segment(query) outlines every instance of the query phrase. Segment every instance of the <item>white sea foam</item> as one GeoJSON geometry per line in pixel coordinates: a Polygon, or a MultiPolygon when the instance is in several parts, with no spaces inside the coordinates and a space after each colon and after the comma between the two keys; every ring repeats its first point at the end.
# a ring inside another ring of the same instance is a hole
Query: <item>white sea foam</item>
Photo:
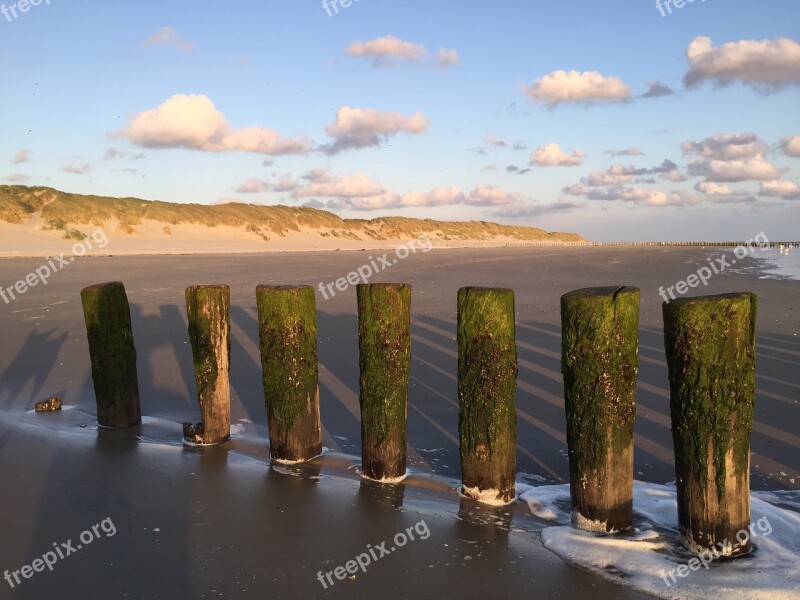
{"type": "Polygon", "coordinates": [[[634,528],[627,533],[611,535],[578,530],[570,524],[569,485],[541,486],[530,489],[520,496],[534,515],[554,524],[542,530],[542,539],[545,546],[568,562],[621,585],[662,598],[690,600],[720,596],[727,600],[800,599],[800,513],[777,506],[772,502],[797,507],[800,492],[753,492],[751,499],[751,511],[754,551],[746,557],[730,561],[712,560],[706,570],[702,565],[684,577],[675,574],[674,580],[667,575],[696,557],[680,546],[677,519],[677,500],[674,486],[636,482],[634,488],[634,528]],[[770,526],[769,534],[764,533],[755,523],[763,518],[770,526]]]}

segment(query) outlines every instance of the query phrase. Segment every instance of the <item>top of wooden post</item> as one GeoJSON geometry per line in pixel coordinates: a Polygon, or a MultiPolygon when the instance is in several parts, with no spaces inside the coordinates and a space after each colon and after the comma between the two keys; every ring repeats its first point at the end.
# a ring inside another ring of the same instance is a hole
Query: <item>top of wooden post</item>
{"type": "Polygon", "coordinates": [[[640,289],[630,286],[606,286],[602,287],[592,287],[575,290],[567,293],[562,296],[563,300],[577,299],[582,298],[604,298],[610,296],[616,297],[621,294],[634,293],[638,293],[640,289]]]}

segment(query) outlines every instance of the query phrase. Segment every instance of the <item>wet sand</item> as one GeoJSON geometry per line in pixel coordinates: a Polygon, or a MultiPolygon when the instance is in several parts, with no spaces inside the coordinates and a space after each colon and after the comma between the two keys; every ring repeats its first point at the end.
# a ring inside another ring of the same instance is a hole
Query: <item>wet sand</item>
{"type": "MultiPolygon", "coordinates": [[[[326,299],[318,292],[320,376],[324,444],[333,453],[300,477],[268,469],[266,458],[266,426],[258,356],[255,285],[332,283],[384,251],[239,255],[90,258],[77,261],[8,305],[0,301],[3,338],[0,363],[0,471],[6,483],[0,502],[6,536],[0,544],[0,569],[16,569],[110,515],[119,531],[10,591],[19,598],[82,597],[108,590],[107,597],[314,597],[377,594],[387,597],[484,597],[493,590],[502,597],[535,591],[545,597],[639,598],[569,566],[543,548],[535,532],[542,528],[521,503],[514,508],[511,525],[469,524],[475,517],[459,518],[460,500],[446,485],[458,480],[455,314],[455,292],[463,285],[508,286],[516,291],[520,367],[518,401],[518,480],[536,483],[566,481],[567,468],[560,364],[559,295],[576,288],[599,285],[635,285],[642,289],[635,469],[637,479],[659,483],[674,480],[659,288],[682,280],[723,250],[692,248],[521,248],[474,250],[437,250],[410,256],[369,280],[410,282],[413,286],[412,373],[409,413],[409,466],[418,476],[398,491],[363,492],[346,455],[359,455],[358,386],[355,287],[326,299]],[[94,403],[79,292],[87,284],[117,279],[125,283],[132,306],[143,414],[153,418],[134,431],[114,432],[93,430],[94,403]],[[183,449],[176,441],[180,422],[198,419],[182,292],[186,285],[228,282],[232,292],[232,417],[242,433],[221,448],[183,449]],[[425,517],[431,538],[413,543],[325,592],[315,574],[353,559],[369,543],[379,543],[425,517]],[[28,415],[33,403],[55,393],[76,408],[57,415],[28,415]]],[[[752,488],[757,489],[800,489],[800,437],[797,430],[800,383],[800,283],[725,272],[714,277],[700,293],[754,291],[759,294],[757,402],[752,444],[752,488]]],[[[0,285],[10,285],[40,265],[41,259],[0,259],[0,285]]]]}

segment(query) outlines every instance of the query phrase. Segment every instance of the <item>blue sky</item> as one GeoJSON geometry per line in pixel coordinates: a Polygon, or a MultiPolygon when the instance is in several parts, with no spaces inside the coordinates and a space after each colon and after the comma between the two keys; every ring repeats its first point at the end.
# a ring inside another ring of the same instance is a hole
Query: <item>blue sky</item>
{"type": "Polygon", "coordinates": [[[576,232],[595,240],[749,238],[762,231],[771,239],[797,239],[800,205],[800,3],[787,0],[760,2],[709,0],[657,8],[655,1],[581,2],[354,0],[350,6],[324,9],[321,1],[147,2],[41,0],[37,7],[1,0],[0,35],[4,83],[0,101],[0,182],[48,186],[72,192],[210,204],[225,201],[316,206],[349,217],[372,218],[389,214],[455,220],[488,220],[576,232]]]}

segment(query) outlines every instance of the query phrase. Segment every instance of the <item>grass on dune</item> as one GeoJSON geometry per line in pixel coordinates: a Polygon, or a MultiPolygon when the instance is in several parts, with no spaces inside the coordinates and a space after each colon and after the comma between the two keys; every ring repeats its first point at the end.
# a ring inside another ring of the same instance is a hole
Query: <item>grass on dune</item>
{"type": "Polygon", "coordinates": [[[411,239],[424,233],[444,240],[490,240],[497,236],[505,236],[523,241],[549,240],[580,241],[581,237],[575,234],[550,233],[538,228],[501,225],[484,221],[449,222],[401,217],[383,217],[370,220],[356,219],[344,219],[330,212],[307,207],[263,206],[241,203],[232,203],[217,205],[183,204],[144,200],[135,198],[116,198],[66,193],[50,188],[0,185],[0,221],[18,224],[33,216],[39,216],[47,223],[59,223],[61,227],[83,225],[101,226],[112,220],[118,221],[120,230],[130,234],[146,219],[166,225],[195,224],[210,227],[226,226],[242,228],[268,241],[270,233],[282,236],[291,231],[300,231],[301,226],[320,230],[320,234],[345,239],[411,239]]]}

